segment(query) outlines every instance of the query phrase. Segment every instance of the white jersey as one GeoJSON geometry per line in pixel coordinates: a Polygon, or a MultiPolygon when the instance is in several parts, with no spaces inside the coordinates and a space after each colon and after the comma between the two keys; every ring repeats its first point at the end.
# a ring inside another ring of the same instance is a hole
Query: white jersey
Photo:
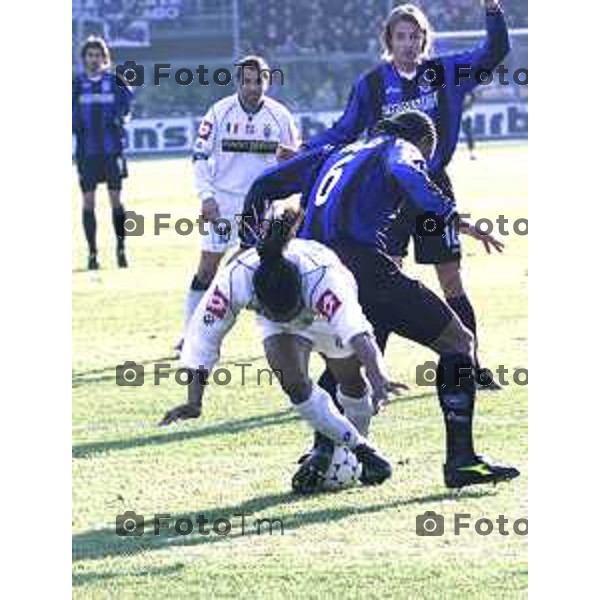
{"type": "Polygon", "coordinates": [[[253,181],[267,168],[276,164],[275,153],[279,143],[296,148],[299,144],[299,135],[291,113],[280,103],[269,97],[265,97],[260,109],[254,113],[245,112],[241,104],[237,93],[219,101],[212,106],[200,123],[193,151],[195,188],[201,200],[209,196],[215,196],[220,191],[244,196],[248,191],[253,181]]]}
{"type": "MultiPolygon", "coordinates": [[[[316,328],[321,332],[324,328],[345,347],[355,335],[373,331],[359,304],[357,285],[352,274],[341,262],[335,253],[315,240],[292,239],[284,251],[284,257],[297,266],[301,275],[304,308],[300,315],[290,322],[275,325],[288,334],[316,328]]],[[[186,331],[181,360],[186,368],[196,369],[201,367],[210,371],[219,359],[222,340],[233,325],[243,307],[261,313],[253,287],[253,276],[260,262],[256,249],[252,248],[241,254],[218,273],[196,309],[186,331]]],[[[260,314],[259,317],[267,323],[273,323],[260,314]]]]}

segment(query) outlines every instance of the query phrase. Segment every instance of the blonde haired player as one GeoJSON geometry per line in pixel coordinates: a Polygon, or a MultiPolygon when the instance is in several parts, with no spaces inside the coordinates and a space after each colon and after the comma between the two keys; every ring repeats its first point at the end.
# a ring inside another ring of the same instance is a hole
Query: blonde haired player
{"type": "MultiPolygon", "coordinates": [[[[300,143],[299,134],[291,113],[282,104],[266,95],[271,76],[267,63],[260,56],[248,56],[236,63],[238,86],[237,93],[222,99],[213,105],[201,121],[193,151],[193,166],[195,190],[200,198],[202,219],[209,225],[203,229],[207,234],[202,236],[202,249],[197,271],[193,278],[185,300],[184,321],[186,325],[213,279],[225,252],[237,245],[239,221],[246,194],[255,178],[267,168],[276,164],[277,155],[298,147],[300,143]]],[[[182,339],[176,348],[181,349],[182,339]]]]}

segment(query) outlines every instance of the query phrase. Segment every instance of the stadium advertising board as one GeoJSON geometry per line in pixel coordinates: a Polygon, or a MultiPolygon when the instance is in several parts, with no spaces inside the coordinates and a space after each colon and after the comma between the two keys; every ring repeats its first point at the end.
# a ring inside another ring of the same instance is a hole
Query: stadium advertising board
{"type": "MultiPolygon", "coordinates": [[[[133,119],[126,127],[126,147],[129,155],[140,155],[178,153],[190,151],[195,137],[199,120],[194,118],[181,117],[175,118],[133,119]]],[[[528,105],[524,103],[483,103],[475,106],[472,112],[475,139],[488,140],[526,139],[528,135],[528,105]]],[[[304,112],[294,115],[301,130],[303,139],[307,139],[331,125],[340,114],[337,110],[326,112],[304,112]]]]}

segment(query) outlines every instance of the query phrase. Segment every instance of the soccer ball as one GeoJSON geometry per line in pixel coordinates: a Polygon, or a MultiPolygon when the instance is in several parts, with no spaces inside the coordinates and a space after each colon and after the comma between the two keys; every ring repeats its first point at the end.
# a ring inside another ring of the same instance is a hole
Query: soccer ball
{"type": "Polygon", "coordinates": [[[331,491],[349,487],[357,482],[361,474],[362,466],[353,452],[345,446],[335,446],[331,464],[326,474],[322,487],[326,490],[331,491]]]}

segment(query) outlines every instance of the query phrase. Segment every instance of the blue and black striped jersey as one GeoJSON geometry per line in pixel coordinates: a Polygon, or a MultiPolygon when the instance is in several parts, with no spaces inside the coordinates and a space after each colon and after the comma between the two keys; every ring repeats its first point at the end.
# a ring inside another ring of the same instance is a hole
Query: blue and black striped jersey
{"type": "Polygon", "coordinates": [[[105,71],[97,78],[91,78],[85,73],[79,73],[73,78],[72,97],[72,129],[76,139],[76,155],[78,159],[94,156],[100,156],[118,154],[122,151],[124,134],[123,120],[130,113],[132,101],[132,91],[127,85],[118,85],[116,74],[105,71]]]}

